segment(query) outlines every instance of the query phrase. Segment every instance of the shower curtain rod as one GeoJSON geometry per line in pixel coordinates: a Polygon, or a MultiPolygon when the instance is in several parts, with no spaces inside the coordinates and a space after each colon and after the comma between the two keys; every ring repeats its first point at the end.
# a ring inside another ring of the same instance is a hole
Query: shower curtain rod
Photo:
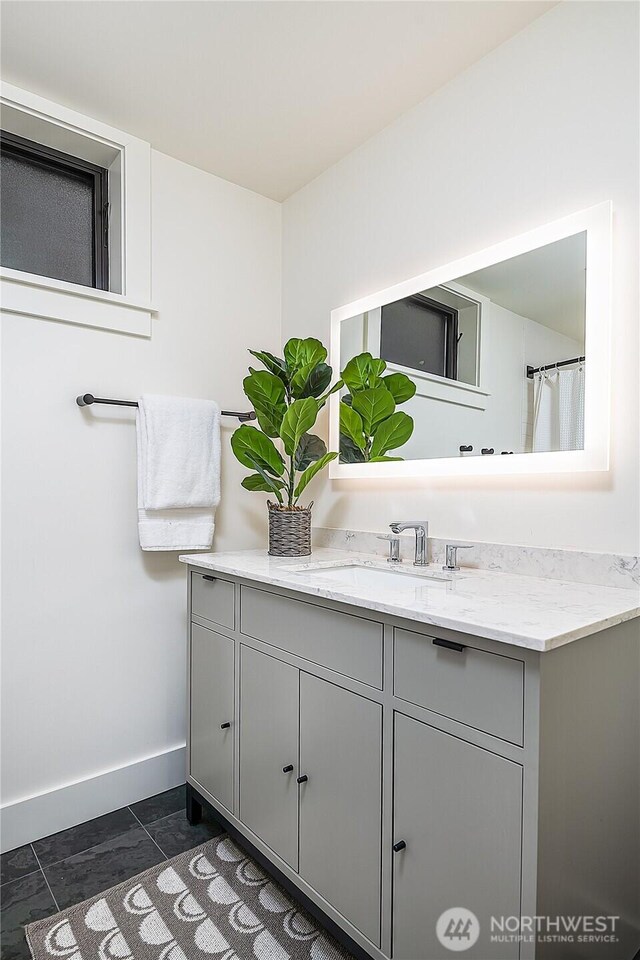
{"type": "Polygon", "coordinates": [[[532,379],[534,374],[548,370],[554,369],[580,362],[585,362],[585,357],[581,356],[537,367],[535,367],[528,365],[526,368],[526,374],[527,378],[532,379]]]}
{"type": "MultiPolygon", "coordinates": [[[[85,394],[77,397],[76,401],[79,407],[95,404],[101,404],[116,405],[132,407],[138,407],[138,403],[135,401],[113,399],[97,398],[90,394],[85,394]]],[[[234,417],[243,422],[256,419],[256,415],[254,411],[240,412],[221,410],[220,412],[222,416],[234,417]]]]}

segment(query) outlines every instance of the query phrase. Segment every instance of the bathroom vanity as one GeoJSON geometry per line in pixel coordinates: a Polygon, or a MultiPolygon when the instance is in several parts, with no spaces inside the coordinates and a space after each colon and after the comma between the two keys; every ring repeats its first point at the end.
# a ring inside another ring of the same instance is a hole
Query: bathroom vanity
{"type": "Polygon", "coordinates": [[[471,570],[447,574],[436,568],[390,570],[386,562],[334,550],[317,550],[309,562],[268,558],[263,551],[181,557],[188,564],[189,650],[188,774],[190,818],[197,819],[201,798],[297,892],[357,954],[383,960],[437,960],[450,953],[436,935],[437,919],[450,907],[466,907],[479,919],[479,936],[464,955],[482,960],[596,957],[631,958],[640,944],[639,897],[639,789],[636,759],[640,748],[638,591],[471,570]],[[618,943],[534,943],[530,930],[517,931],[518,917],[612,914],[618,943]]]}

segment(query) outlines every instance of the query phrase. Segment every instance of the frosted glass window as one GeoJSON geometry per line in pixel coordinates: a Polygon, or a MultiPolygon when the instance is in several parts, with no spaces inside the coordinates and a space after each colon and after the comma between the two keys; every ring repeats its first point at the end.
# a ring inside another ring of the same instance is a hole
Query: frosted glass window
{"type": "Polygon", "coordinates": [[[87,163],[28,142],[3,136],[1,158],[1,217],[0,258],[3,266],[38,275],[103,289],[107,289],[106,211],[104,207],[103,192],[106,185],[106,171],[87,163]]]}
{"type": "Polygon", "coordinates": [[[420,295],[414,295],[384,306],[381,315],[381,342],[380,357],[389,362],[451,379],[456,379],[457,337],[457,311],[420,295]]]}

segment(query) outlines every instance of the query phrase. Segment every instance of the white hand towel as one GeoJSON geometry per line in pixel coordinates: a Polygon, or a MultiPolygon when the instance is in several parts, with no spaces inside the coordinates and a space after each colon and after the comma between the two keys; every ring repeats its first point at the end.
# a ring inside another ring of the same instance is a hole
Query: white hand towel
{"type": "Polygon", "coordinates": [[[140,546],[146,551],[196,550],[210,548],[214,530],[214,511],[220,500],[220,411],[214,401],[146,395],[140,398],[136,422],[138,455],[138,523],[140,546]]]}

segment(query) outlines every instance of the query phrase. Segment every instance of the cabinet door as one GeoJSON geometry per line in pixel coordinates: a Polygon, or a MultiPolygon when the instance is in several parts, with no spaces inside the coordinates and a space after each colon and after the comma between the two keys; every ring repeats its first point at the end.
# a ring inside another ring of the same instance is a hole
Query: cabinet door
{"type": "MultiPolygon", "coordinates": [[[[497,960],[519,957],[518,944],[492,943],[490,937],[490,916],[519,916],[520,904],[522,769],[518,765],[421,722],[395,714],[394,844],[404,840],[405,848],[394,853],[393,960],[439,960],[448,952],[436,935],[436,921],[448,908],[463,907],[475,913],[481,931],[477,942],[464,952],[465,957],[497,960]]],[[[452,940],[459,950],[461,940],[452,940]]]]}
{"type": "Polygon", "coordinates": [[[273,850],[297,871],[298,865],[298,744],[299,672],[297,668],[243,645],[241,649],[240,702],[240,819],[273,850]]]}
{"type": "Polygon", "coordinates": [[[234,644],[232,640],[204,627],[192,623],[191,633],[190,698],[190,772],[192,777],[229,810],[233,810],[234,738],[234,644]]]}
{"type": "Polygon", "coordinates": [[[309,779],[300,786],[300,875],[347,919],[377,946],[380,940],[382,709],[380,705],[328,682],[302,672],[300,676],[300,773],[309,779]]]}

